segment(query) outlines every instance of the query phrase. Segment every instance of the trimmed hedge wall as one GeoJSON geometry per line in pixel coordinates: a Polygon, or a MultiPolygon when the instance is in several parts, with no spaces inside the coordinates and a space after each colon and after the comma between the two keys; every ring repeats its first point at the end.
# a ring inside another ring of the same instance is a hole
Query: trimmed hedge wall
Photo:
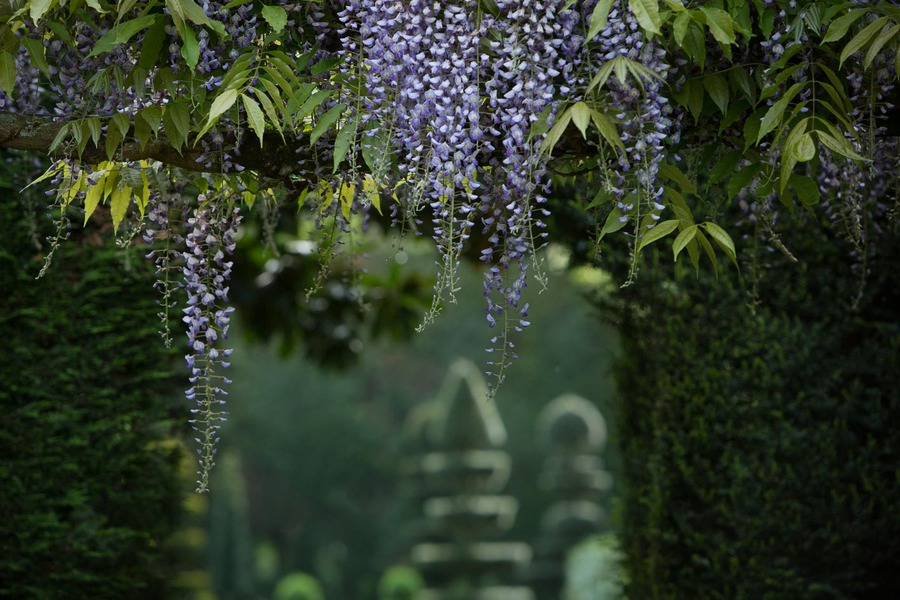
{"type": "Polygon", "coordinates": [[[171,430],[170,414],[181,385],[167,374],[171,360],[158,335],[151,275],[139,259],[131,272],[123,268],[121,255],[110,242],[99,246],[80,240],[65,241],[45,279],[34,281],[42,258],[28,233],[28,215],[18,195],[8,191],[0,203],[0,338],[3,347],[0,366],[0,597],[40,599],[157,599],[166,597],[172,559],[162,544],[179,523],[181,486],[176,469],[177,454],[161,441],[171,430]]]}
{"type": "Polygon", "coordinates": [[[628,594],[633,600],[673,598],[755,599],[895,598],[900,588],[900,272],[900,247],[896,237],[883,241],[857,311],[848,308],[859,289],[845,246],[814,222],[804,222],[786,243],[805,262],[790,264],[779,254],[765,254],[771,266],[758,283],[758,305],[751,311],[748,281],[739,281],[732,267],[715,282],[707,274],[675,273],[669,251],[632,286],[620,293],[623,354],[618,366],[619,420],[626,492],[622,538],[631,578],[628,594]]]}

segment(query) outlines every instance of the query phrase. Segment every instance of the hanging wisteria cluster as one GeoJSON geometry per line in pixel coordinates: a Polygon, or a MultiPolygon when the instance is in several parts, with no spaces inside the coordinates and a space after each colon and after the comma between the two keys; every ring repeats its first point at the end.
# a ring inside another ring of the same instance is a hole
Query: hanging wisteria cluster
{"type": "Polygon", "coordinates": [[[216,446],[219,440],[219,431],[228,414],[221,409],[227,392],[223,386],[232,382],[220,372],[230,365],[229,358],[233,350],[219,347],[227,339],[233,307],[229,306],[228,286],[233,264],[229,259],[235,250],[235,238],[241,219],[238,209],[222,204],[209,202],[201,195],[199,204],[187,221],[186,249],[182,255],[187,308],[183,309],[190,352],[185,359],[191,371],[190,381],[191,386],[186,392],[187,399],[196,401],[197,407],[193,409],[192,427],[200,435],[197,439],[201,470],[198,491],[202,492],[208,490],[208,475],[215,463],[216,446]]]}
{"type": "Polygon", "coordinates": [[[489,242],[481,257],[488,267],[484,286],[489,324],[500,328],[489,351],[497,353],[490,374],[502,381],[507,360],[515,354],[510,334],[528,325],[526,307],[521,298],[536,248],[543,244],[544,199],[549,184],[545,164],[548,156],[539,153],[543,136],[532,136],[532,127],[544,110],[553,119],[560,86],[570,89],[574,84],[573,58],[583,40],[578,12],[565,9],[564,0],[524,1],[501,0],[496,7],[500,16],[484,11],[478,1],[440,2],[425,0],[349,0],[338,14],[345,69],[359,74],[367,83],[360,120],[368,136],[362,143],[383,145],[376,150],[398,156],[397,188],[402,219],[414,219],[425,208],[432,216],[432,233],[442,258],[435,293],[435,312],[442,298],[451,300],[458,287],[456,271],[465,243],[478,227],[489,242]]]}
{"type": "MultiPolygon", "coordinates": [[[[620,137],[623,147],[614,163],[605,167],[608,189],[613,193],[620,223],[634,222],[634,243],[657,224],[665,208],[662,197],[664,188],[658,180],[659,167],[666,155],[667,145],[678,144],[679,136],[675,125],[670,117],[672,110],[664,91],[669,68],[665,49],[652,39],[648,39],[635,17],[620,0],[612,4],[607,25],[600,33],[594,51],[596,63],[600,66],[621,56],[648,68],[649,73],[632,79],[609,81],[607,102],[619,112],[615,115],[620,124],[620,137]]],[[[636,276],[637,260],[632,260],[628,283],[636,276]]]]}
{"type": "Polygon", "coordinates": [[[0,27],[0,143],[9,147],[50,151],[56,160],[43,179],[53,184],[60,216],[54,244],[64,238],[75,209],[85,222],[107,211],[124,246],[142,227],[158,272],[165,335],[177,302],[187,331],[195,428],[200,446],[200,490],[206,489],[223,414],[228,353],[221,345],[229,328],[228,281],[240,213],[234,204],[261,202],[275,216],[275,198],[295,200],[324,231],[318,247],[325,262],[361,224],[383,211],[400,228],[433,237],[440,257],[430,320],[459,291],[458,264],[474,241],[484,265],[485,316],[492,330],[488,368],[495,391],[516,351],[516,334],[529,325],[525,289],[543,274],[536,250],[547,242],[551,173],[590,173],[585,213],[594,239],[624,229],[631,254],[631,283],[643,248],[669,235],[676,259],[683,249],[696,268],[704,254],[716,268],[716,251],[737,263],[738,252],[728,233],[714,222],[725,213],[721,199],[736,200],[769,244],[778,248],[777,224],[782,205],[822,206],[850,241],[863,279],[874,252],[873,237],[896,210],[897,141],[882,134],[897,75],[900,18],[888,3],[863,0],[831,8],[796,0],[685,4],[680,0],[327,0],[299,3],[160,0],[137,4],[90,0],[70,11],[65,3],[27,1],[0,27]]]}

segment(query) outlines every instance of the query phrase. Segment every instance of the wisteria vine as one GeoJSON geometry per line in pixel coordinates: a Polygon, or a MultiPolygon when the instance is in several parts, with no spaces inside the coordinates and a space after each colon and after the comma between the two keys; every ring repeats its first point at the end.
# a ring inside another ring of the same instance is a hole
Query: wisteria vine
{"type": "Polygon", "coordinates": [[[625,284],[636,280],[642,248],[669,235],[676,259],[683,250],[696,268],[703,254],[716,266],[716,250],[738,263],[735,242],[716,222],[734,199],[766,243],[789,254],[777,235],[782,206],[822,207],[852,248],[862,284],[876,254],[874,238],[897,211],[897,138],[886,135],[885,113],[894,110],[900,18],[891,4],[862,0],[835,7],[794,0],[755,0],[743,3],[697,3],[612,0],[326,0],[302,3],[151,0],[143,5],[90,0],[73,16],[55,3],[27,1],[0,29],[0,106],[4,145],[30,149],[23,141],[42,130],[55,161],[44,177],[55,187],[58,225],[53,245],[65,237],[76,206],[86,222],[106,211],[126,247],[141,223],[157,271],[164,338],[170,343],[171,310],[184,303],[194,427],[198,434],[201,491],[206,489],[222,421],[229,350],[221,347],[229,329],[228,281],[241,213],[236,204],[264,200],[269,232],[278,199],[296,201],[322,230],[318,247],[324,263],[382,210],[400,230],[432,237],[440,257],[429,321],[459,292],[458,266],[474,242],[484,266],[485,317],[492,330],[488,366],[495,392],[516,352],[517,334],[529,325],[525,290],[533,281],[544,284],[538,251],[547,241],[552,183],[589,172],[585,217],[597,243],[608,233],[625,231],[632,265],[625,284]]]}

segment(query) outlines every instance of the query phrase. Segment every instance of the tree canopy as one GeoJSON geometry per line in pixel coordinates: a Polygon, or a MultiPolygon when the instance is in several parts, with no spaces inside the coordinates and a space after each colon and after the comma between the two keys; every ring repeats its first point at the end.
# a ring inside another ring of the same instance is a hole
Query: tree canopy
{"type": "Polygon", "coordinates": [[[0,10],[0,147],[49,154],[54,161],[41,178],[53,186],[59,226],[53,249],[73,219],[86,222],[107,214],[119,238],[145,237],[158,268],[164,315],[176,308],[187,329],[191,386],[200,450],[200,490],[205,489],[221,421],[228,351],[230,255],[246,208],[291,208],[319,226],[318,249],[324,264],[353,243],[355,233],[374,220],[433,238],[441,257],[429,319],[458,292],[457,264],[471,245],[486,267],[483,289],[492,336],[490,374],[499,385],[515,352],[515,336],[529,324],[523,291],[532,276],[543,279],[536,253],[554,230],[552,207],[574,208],[585,224],[573,237],[598,248],[610,241],[631,258],[626,284],[636,278],[642,250],[664,239],[696,269],[702,261],[739,263],[739,250],[728,230],[738,221],[751,222],[757,236],[790,256],[778,233],[785,216],[806,209],[829,219],[852,244],[864,274],[878,231],[889,224],[896,207],[897,140],[888,129],[900,48],[900,9],[891,2],[778,0],[370,0],[334,0],[290,2],[163,0],[10,0],[0,10]]]}

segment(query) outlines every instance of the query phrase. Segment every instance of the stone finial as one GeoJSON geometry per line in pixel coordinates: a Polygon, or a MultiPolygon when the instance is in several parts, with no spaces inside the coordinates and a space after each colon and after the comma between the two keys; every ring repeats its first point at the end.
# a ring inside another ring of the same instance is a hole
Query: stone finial
{"type": "Polygon", "coordinates": [[[576,452],[598,453],[603,451],[607,442],[607,427],[605,419],[595,405],[580,396],[573,394],[565,394],[551,401],[540,413],[537,426],[539,437],[555,448],[576,452]]]}

